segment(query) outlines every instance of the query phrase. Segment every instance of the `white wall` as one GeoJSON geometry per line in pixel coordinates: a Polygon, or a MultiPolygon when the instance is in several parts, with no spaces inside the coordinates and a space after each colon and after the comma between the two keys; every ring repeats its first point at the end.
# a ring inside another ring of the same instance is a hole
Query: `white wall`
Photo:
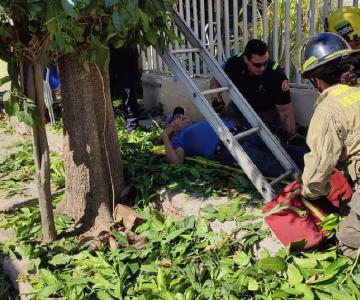
{"type": "MultiPolygon", "coordinates": [[[[185,108],[186,112],[193,121],[197,121],[203,119],[203,118],[188,94],[189,91],[185,90],[180,83],[176,82],[175,77],[165,74],[160,73],[143,73],[142,79],[143,83],[143,98],[145,109],[149,109],[155,106],[159,103],[162,103],[164,108],[164,113],[167,114],[173,111],[174,107],[178,106],[182,106],[185,108]]],[[[318,94],[315,90],[292,88],[291,91],[291,98],[294,106],[297,122],[299,125],[307,127],[310,121],[312,115],[315,102],[318,94]]],[[[201,91],[208,89],[210,80],[205,78],[193,79],[201,91]]],[[[225,102],[230,101],[225,96],[224,98],[225,102]]]]}

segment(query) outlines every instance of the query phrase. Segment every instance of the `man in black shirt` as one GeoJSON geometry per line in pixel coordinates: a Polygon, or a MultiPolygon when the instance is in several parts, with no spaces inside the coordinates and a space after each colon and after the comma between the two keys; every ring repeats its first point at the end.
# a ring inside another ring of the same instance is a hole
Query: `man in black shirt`
{"type": "MultiPolygon", "coordinates": [[[[295,120],[293,107],[291,103],[288,79],[277,63],[270,60],[267,45],[263,42],[253,38],[246,46],[243,54],[236,55],[228,59],[223,66],[225,72],[239,90],[255,111],[262,119],[270,129],[276,132],[286,132],[289,136],[295,133],[295,120]]],[[[227,108],[226,116],[242,125],[242,116],[234,103],[230,102],[227,108]]],[[[215,94],[212,99],[213,107],[221,106],[223,102],[220,94],[215,94]]],[[[215,79],[211,79],[210,88],[216,88],[221,86],[215,79]]]]}

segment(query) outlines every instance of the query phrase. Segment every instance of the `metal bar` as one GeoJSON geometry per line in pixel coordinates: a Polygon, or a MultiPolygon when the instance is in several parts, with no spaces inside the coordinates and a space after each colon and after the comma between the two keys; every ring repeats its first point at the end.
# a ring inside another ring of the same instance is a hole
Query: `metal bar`
{"type": "Polygon", "coordinates": [[[248,28],[247,11],[247,0],[242,0],[242,5],[243,23],[243,47],[244,49],[248,41],[248,28]]]}
{"type": "MultiPolygon", "coordinates": [[[[191,21],[190,4],[190,0],[185,0],[186,19],[187,26],[188,25],[191,29],[191,21]]],[[[193,62],[193,57],[191,53],[190,52],[187,56],[188,63],[189,67],[189,73],[192,74],[194,73],[193,62]]],[[[187,44],[188,46],[186,47],[190,48],[191,46],[189,42],[187,44]]]]}
{"type": "Polygon", "coordinates": [[[279,47],[278,42],[278,2],[277,0],[273,0],[273,38],[272,47],[273,51],[272,56],[273,56],[273,60],[276,61],[278,60],[278,51],[279,47]]]}
{"type": "Polygon", "coordinates": [[[198,48],[185,48],[183,49],[179,49],[171,50],[171,53],[174,54],[178,54],[191,53],[195,53],[200,51],[200,49],[198,48]]]}
{"type": "Polygon", "coordinates": [[[285,72],[288,78],[289,78],[290,74],[290,0],[286,0],[285,5],[285,72]]]}
{"type": "Polygon", "coordinates": [[[217,48],[217,58],[218,62],[222,63],[222,50],[223,52],[221,33],[221,13],[220,0],[216,0],[216,30],[217,48]]]}
{"type": "Polygon", "coordinates": [[[146,50],[147,52],[147,56],[148,70],[152,70],[154,69],[153,62],[152,64],[153,60],[151,53],[151,46],[149,46],[149,48],[148,46],[146,50]]]}
{"type": "Polygon", "coordinates": [[[230,31],[229,13],[229,0],[224,0],[224,18],[225,36],[225,59],[229,58],[230,56],[230,34],[229,29],[230,31]]]}
{"type": "MultiPolygon", "coordinates": [[[[301,4],[301,0],[297,0],[296,5],[296,13],[297,19],[296,17],[297,23],[296,21],[297,26],[296,31],[296,41],[297,43],[301,41],[302,35],[302,31],[301,27],[302,23],[302,15],[301,17],[302,11],[301,4]]],[[[299,71],[296,74],[296,83],[299,84],[301,83],[301,77],[299,71]]]]}
{"type": "Polygon", "coordinates": [[[234,136],[236,140],[238,140],[248,136],[256,133],[260,131],[261,129],[261,127],[255,127],[240,133],[234,136]]]}
{"type": "MultiPolygon", "coordinates": [[[[205,28],[205,0],[200,0],[200,23],[201,41],[204,46],[206,41],[205,28]]],[[[203,65],[201,61],[201,68],[202,66],[201,71],[203,73],[207,73],[207,71],[204,65],[203,65]]]]}
{"type": "Polygon", "coordinates": [[[215,56],[214,42],[213,27],[214,23],[213,20],[213,2],[212,0],[208,0],[208,13],[209,37],[209,46],[210,52],[212,56],[215,56]]]}
{"type": "Polygon", "coordinates": [[[142,68],[143,72],[144,71],[148,70],[148,65],[146,55],[144,51],[141,51],[142,68]]]}
{"type": "Polygon", "coordinates": [[[256,39],[257,39],[257,2],[256,0],[252,0],[252,24],[253,38],[256,39]]]}
{"type": "Polygon", "coordinates": [[[263,41],[266,43],[268,43],[267,38],[268,40],[268,4],[267,0],[263,0],[263,9],[262,14],[263,32],[263,41]]]}
{"type": "Polygon", "coordinates": [[[159,71],[163,71],[163,63],[161,58],[159,54],[157,52],[156,54],[157,68],[159,71]]]}
{"type": "Polygon", "coordinates": [[[358,7],[358,0],[353,0],[353,6],[358,7]]]}
{"type": "MultiPolygon", "coordinates": [[[[179,10],[179,14],[184,18],[184,4],[183,0],[179,0],[178,3],[179,10]]],[[[180,37],[182,42],[181,43],[178,47],[183,49],[187,47],[186,46],[184,42],[183,42],[185,38],[184,39],[184,35],[183,35],[180,30],[180,37]]],[[[186,56],[180,56],[179,59],[182,65],[187,69],[188,69],[186,63],[186,56]]],[[[178,30],[177,26],[176,28],[175,26],[176,30],[178,30]]]]}
{"type": "Polygon", "coordinates": [[[270,185],[273,186],[278,183],[282,181],[284,179],[288,177],[293,174],[293,170],[289,170],[287,171],[283,174],[276,178],[270,182],[270,185]]]}
{"type": "Polygon", "coordinates": [[[337,3],[337,7],[339,8],[343,7],[343,0],[338,0],[337,3]]]}
{"type": "Polygon", "coordinates": [[[230,90],[229,89],[228,87],[219,87],[221,88],[216,88],[202,91],[202,93],[205,97],[205,95],[209,95],[219,93],[226,91],[230,90]]]}
{"type": "Polygon", "coordinates": [[[238,0],[233,0],[233,24],[234,42],[234,53],[232,54],[237,54],[239,51],[239,41],[238,22],[239,17],[238,12],[238,0]]]}
{"type": "Polygon", "coordinates": [[[156,70],[158,69],[157,60],[155,48],[152,45],[151,48],[151,54],[153,62],[153,69],[156,70]]]}
{"type": "Polygon", "coordinates": [[[323,11],[323,21],[322,19],[323,26],[323,30],[326,31],[327,29],[327,20],[329,12],[329,0],[324,0],[323,11]]]}
{"type": "Polygon", "coordinates": [[[311,35],[315,33],[315,23],[316,17],[315,4],[315,0],[310,0],[310,33],[311,35]]]}
{"type": "MultiPolygon", "coordinates": [[[[197,0],[193,0],[192,2],[193,10],[194,30],[194,32],[197,37],[199,37],[199,30],[198,13],[197,4],[197,0]]],[[[195,54],[195,72],[196,74],[200,74],[200,63],[199,56],[195,54]]]]}

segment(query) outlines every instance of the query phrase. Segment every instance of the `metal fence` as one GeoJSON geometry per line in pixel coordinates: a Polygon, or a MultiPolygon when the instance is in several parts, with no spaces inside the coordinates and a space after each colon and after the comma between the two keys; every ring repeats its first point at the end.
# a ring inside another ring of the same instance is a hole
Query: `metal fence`
{"type": "MultiPolygon", "coordinates": [[[[300,77],[291,63],[291,55],[296,46],[301,40],[314,33],[324,30],[325,21],[330,11],[345,5],[351,5],[358,6],[358,0],[309,0],[303,1],[297,0],[178,0],[176,8],[216,60],[221,63],[231,56],[240,52],[249,39],[258,38],[268,43],[272,59],[279,62],[292,82],[300,83],[300,77]]],[[[153,47],[149,47],[146,52],[142,52],[142,60],[143,70],[169,71],[153,47]]],[[[197,54],[189,53],[180,57],[182,63],[189,73],[196,75],[207,74],[207,70],[202,64],[197,54]]],[[[173,47],[177,49],[186,47],[186,43],[178,43],[173,47]]]]}

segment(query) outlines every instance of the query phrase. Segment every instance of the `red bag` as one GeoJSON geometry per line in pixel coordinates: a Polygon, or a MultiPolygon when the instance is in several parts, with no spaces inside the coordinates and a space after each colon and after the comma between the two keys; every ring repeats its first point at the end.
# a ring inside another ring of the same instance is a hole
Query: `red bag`
{"type": "Polygon", "coordinates": [[[327,216],[322,208],[326,209],[327,213],[334,212],[339,206],[341,201],[349,200],[352,194],[352,190],[346,179],[339,170],[335,170],[331,178],[331,191],[327,197],[323,197],[317,200],[309,202],[305,205],[301,197],[302,184],[295,181],[286,186],[273,200],[265,205],[263,209],[265,220],[268,225],[275,236],[286,246],[292,243],[298,248],[305,250],[319,245],[324,239],[327,231],[323,231],[321,227],[321,219],[327,216]],[[299,243],[303,240],[304,244],[299,243]],[[311,205],[311,209],[307,208],[311,205]]]}

